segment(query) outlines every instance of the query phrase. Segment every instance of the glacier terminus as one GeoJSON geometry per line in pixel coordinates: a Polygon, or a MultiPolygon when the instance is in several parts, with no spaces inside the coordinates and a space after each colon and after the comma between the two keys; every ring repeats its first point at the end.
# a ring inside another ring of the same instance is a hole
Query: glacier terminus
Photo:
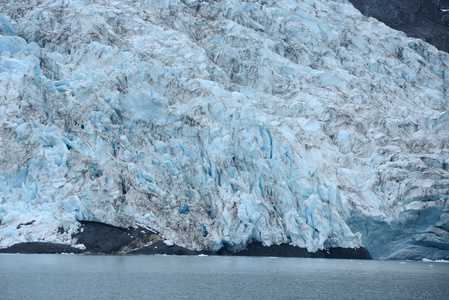
{"type": "Polygon", "coordinates": [[[365,247],[375,259],[449,259],[449,54],[363,15],[346,0],[212,0],[208,1],[190,0],[8,0],[0,2],[0,249],[26,242],[50,242],[82,247],[73,237],[79,230],[80,222],[93,221],[124,228],[139,226],[157,231],[166,240],[193,250],[240,251],[253,241],[267,246],[285,244],[306,248],[310,252],[337,247],[348,248],[365,247]]]}

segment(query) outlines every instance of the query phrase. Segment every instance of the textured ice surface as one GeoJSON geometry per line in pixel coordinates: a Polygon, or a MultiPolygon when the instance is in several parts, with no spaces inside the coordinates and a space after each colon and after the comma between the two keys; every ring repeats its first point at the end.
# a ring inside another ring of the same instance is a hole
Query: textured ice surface
{"type": "Polygon", "coordinates": [[[70,236],[81,220],[96,221],[123,227],[138,225],[154,228],[176,244],[194,249],[242,249],[251,239],[266,244],[290,243],[313,251],[333,246],[358,247],[364,244],[375,258],[417,258],[441,259],[449,256],[449,220],[448,205],[449,183],[449,55],[361,14],[346,1],[315,0],[293,1],[166,1],[92,1],[11,1],[0,2],[0,248],[19,242],[36,241],[74,243],[70,236]]]}

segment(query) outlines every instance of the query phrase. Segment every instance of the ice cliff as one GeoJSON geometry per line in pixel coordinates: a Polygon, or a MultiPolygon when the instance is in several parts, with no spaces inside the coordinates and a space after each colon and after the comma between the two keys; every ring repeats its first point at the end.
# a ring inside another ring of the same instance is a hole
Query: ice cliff
{"type": "Polygon", "coordinates": [[[449,258],[449,55],[420,40],[407,37],[372,18],[365,17],[346,0],[260,1],[226,0],[221,1],[173,0],[111,1],[8,0],[0,3],[0,248],[27,241],[76,243],[71,237],[80,221],[96,221],[122,227],[138,225],[155,229],[176,244],[194,249],[219,249],[240,250],[250,241],[260,241],[266,245],[288,243],[313,250],[333,247],[366,247],[375,258],[449,258]]]}

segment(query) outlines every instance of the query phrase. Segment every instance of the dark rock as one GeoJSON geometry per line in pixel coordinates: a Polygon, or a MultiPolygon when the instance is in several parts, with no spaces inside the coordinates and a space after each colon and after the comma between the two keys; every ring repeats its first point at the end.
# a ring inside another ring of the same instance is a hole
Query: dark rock
{"type": "Polygon", "coordinates": [[[127,253],[127,254],[132,255],[153,255],[157,254],[176,255],[192,255],[209,254],[213,254],[213,253],[193,251],[186,248],[175,245],[171,246],[167,246],[164,242],[165,241],[158,241],[149,246],[146,246],[140,249],[127,253]]]}
{"type": "Polygon", "coordinates": [[[92,253],[113,254],[137,239],[142,238],[146,235],[153,235],[155,233],[147,229],[139,227],[137,228],[131,228],[125,229],[116,227],[102,223],[86,221],[82,221],[79,232],[72,235],[72,238],[78,239],[78,244],[84,244],[86,251],[92,253]]]}
{"type": "Polygon", "coordinates": [[[363,247],[359,248],[350,248],[334,247],[336,248],[331,248],[327,250],[323,250],[326,252],[326,258],[345,259],[372,259],[371,255],[370,254],[367,249],[363,247]]]}
{"type": "Polygon", "coordinates": [[[35,221],[36,220],[32,220],[32,221],[25,223],[21,223],[15,228],[19,229],[24,226],[32,225],[35,221]]]}
{"type": "Polygon", "coordinates": [[[449,9],[449,0],[349,0],[360,12],[366,16],[373,17],[393,28],[404,32],[409,36],[422,39],[443,51],[449,52],[449,26],[447,12],[444,12],[444,9],[449,9]]]}
{"type": "Polygon", "coordinates": [[[421,0],[353,0],[349,0],[361,13],[367,16],[373,17],[392,27],[398,26],[404,24],[409,24],[416,21],[417,14],[421,9],[421,0]]]}
{"type": "Polygon", "coordinates": [[[259,242],[250,243],[244,250],[233,254],[239,256],[259,256],[282,257],[291,257],[314,258],[324,258],[359,259],[371,259],[369,252],[364,248],[356,248],[354,249],[337,247],[324,250],[319,250],[316,252],[310,252],[305,248],[298,247],[287,244],[265,246],[259,242]]]}
{"type": "Polygon", "coordinates": [[[246,249],[235,253],[234,255],[241,256],[261,256],[284,257],[314,257],[314,253],[308,252],[306,248],[295,247],[287,244],[276,245],[266,246],[259,242],[253,242],[247,245],[246,249]]]}
{"type": "Polygon", "coordinates": [[[58,233],[62,234],[66,232],[63,226],[59,226],[57,230],[58,232],[58,233]]]}
{"type": "Polygon", "coordinates": [[[84,252],[79,249],[71,247],[72,246],[61,244],[57,244],[45,242],[29,242],[27,243],[21,243],[15,244],[8,248],[0,249],[0,253],[11,253],[34,254],[51,254],[70,253],[74,253],[76,254],[84,252]]]}

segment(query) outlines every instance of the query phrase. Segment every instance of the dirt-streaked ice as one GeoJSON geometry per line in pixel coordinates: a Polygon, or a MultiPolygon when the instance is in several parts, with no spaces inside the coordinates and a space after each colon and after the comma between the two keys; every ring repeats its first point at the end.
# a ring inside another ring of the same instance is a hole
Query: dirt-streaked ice
{"type": "Polygon", "coordinates": [[[347,247],[366,246],[375,258],[449,259],[449,55],[361,14],[346,1],[316,0],[292,1],[201,1],[135,0],[109,1],[9,0],[0,4],[0,248],[19,242],[38,241],[73,243],[70,234],[77,230],[77,221],[90,220],[125,227],[138,224],[156,229],[176,244],[197,249],[242,249],[251,239],[269,244],[288,243],[314,250],[336,246],[347,247]]]}

